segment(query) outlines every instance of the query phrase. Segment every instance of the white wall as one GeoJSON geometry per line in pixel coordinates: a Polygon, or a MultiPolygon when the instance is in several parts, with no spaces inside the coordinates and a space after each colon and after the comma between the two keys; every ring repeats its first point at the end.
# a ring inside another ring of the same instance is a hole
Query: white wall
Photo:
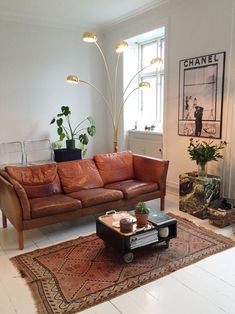
{"type": "MultiPolygon", "coordinates": [[[[164,137],[164,158],[171,160],[168,175],[168,184],[174,187],[178,186],[178,174],[196,169],[196,163],[190,160],[187,152],[187,148],[189,141],[189,137],[178,136],[178,95],[179,73],[179,60],[186,58],[193,57],[216,52],[226,51],[225,89],[224,106],[224,112],[229,104],[229,97],[226,96],[228,81],[228,68],[231,48],[232,16],[232,12],[233,0],[228,0],[224,1],[218,0],[172,0],[148,12],[115,26],[105,34],[105,44],[107,51],[113,43],[121,38],[125,39],[154,29],[162,25],[166,25],[167,29],[167,58],[166,81],[165,114],[164,137]]],[[[224,113],[222,137],[226,140],[226,128],[227,120],[226,115],[224,113]]]]}
{"type": "Polygon", "coordinates": [[[97,135],[92,139],[88,147],[89,157],[98,152],[103,152],[107,150],[106,144],[105,111],[100,98],[86,85],[77,86],[66,83],[67,74],[76,74],[85,80],[94,81],[102,90],[102,68],[99,54],[95,47],[91,47],[83,42],[81,38],[83,30],[79,31],[65,30],[46,27],[40,27],[12,22],[0,21],[0,142],[20,140],[27,140],[49,138],[53,141],[57,139],[56,129],[55,125],[49,126],[52,117],[59,112],[61,105],[69,105],[72,111],[72,122],[76,124],[88,115],[92,115],[95,119],[97,127],[97,135]]]}
{"type": "MultiPolygon", "coordinates": [[[[93,115],[97,125],[97,135],[92,139],[89,148],[89,157],[98,152],[112,151],[112,134],[110,120],[107,116],[105,107],[97,94],[85,85],[77,86],[66,84],[65,79],[68,73],[78,74],[82,79],[92,82],[101,89],[105,88],[104,83],[103,63],[96,47],[82,42],[81,37],[84,30],[73,31],[46,27],[40,27],[3,21],[0,22],[0,142],[8,141],[37,139],[47,137],[54,141],[57,137],[55,127],[49,125],[50,120],[58,111],[61,105],[70,105],[72,110],[74,123],[89,115],[93,115]]],[[[232,8],[234,0],[169,0],[166,4],[106,30],[104,36],[105,50],[108,62],[111,66],[111,74],[115,67],[115,53],[113,49],[115,42],[121,39],[126,39],[151,30],[163,25],[167,25],[167,58],[164,137],[164,158],[171,160],[168,176],[168,183],[173,186],[178,186],[178,174],[197,168],[194,162],[190,160],[187,151],[188,137],[178,136],[178,102],[179,60],[186,58],[215,52],[226,51],[225,90],[224,100],[223,139],[226,139],[227,133],[231,130],[230,125],[234,120],[229,118],[231,110],[228,109],[235,105],[231,100],[234,89],[234,71],[230,76],[229,67],[235,63],[230,61],[235,55],[231,53],[232,47],[230,38],[235,36],[231,21],[235,18],[232,8]]],[[[121,83],[122,71],[119,78],[121,83]]],[[[122,64],[118,68],[122,70],[122,64]]],[[[120,145],[120,149],[126,148],[120,145]]]]}

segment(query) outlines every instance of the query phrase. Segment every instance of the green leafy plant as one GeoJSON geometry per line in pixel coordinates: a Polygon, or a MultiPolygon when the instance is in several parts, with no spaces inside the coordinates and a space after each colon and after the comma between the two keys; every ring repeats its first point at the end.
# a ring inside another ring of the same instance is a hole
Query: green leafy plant
{"type": "Polygon", "coordinates": [[[188,151],[191,159],[196,161],[197,164],[205,164],[209,161],[213,161],[211,160],[217,161],[218,159],[222,159],[223,157],[220,152],[220,150],[224,149],[226,147],[227,143],[226,141],[221,141],[217,144],[214,144],[214,141],[212,140],[208,142],[204,141],[200,142],[199,140],[195,140],[192,138],[190,138],[190,142],[188,147],[188,151]]]}
{"type": "Polygon", "coordinates": [[[96,134],[96,130],[95,123],[94,119],[90,116],[87,117],[79,123],[74,127],[72,127],[70,120],[71,115],[71,111],[69,107],[70,106],[62,106],[61,109],[61,113],[60,111],[57,115],[55,119],[55,117],[51,120],[50,124],[52,124],[56,123],[57,127],[57,133],[59,136],[59,141],[63,141],[66,137],[67,140],[79,140],[79,148],[83,150],[84,150],[85,145],[87,145],[89,141],[89,139],[88,135],[92,137],[96,134]],[[86,122],[89,126],[84,126],[85,124],[86,122]],[[83,131],[86,130],[85,132],[83,131]]]}
{"type": "Polygon", "coordinates": [[[149,214],[149,208],[148,208],[146,203],[144,202],[140,202],[136,205],[135,209],[135,213],[138,214],[149,214]]]}
{"type": "Polygon", "coordinates": [[[52,148],[55,149],[61,149],[62,147],[62,142],[59,140],[56,141],[52,143],[52,148]]]}
{"type": "Polygon", "coordinates": [[[145,125],[145,131],[155,131],[153,130],[157,127],[153,124],[149,126],[147,125],[145,125]]]}

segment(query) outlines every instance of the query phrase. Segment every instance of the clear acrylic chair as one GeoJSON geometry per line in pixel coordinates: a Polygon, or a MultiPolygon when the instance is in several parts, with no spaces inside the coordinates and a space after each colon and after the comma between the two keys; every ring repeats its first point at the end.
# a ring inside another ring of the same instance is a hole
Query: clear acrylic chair
{"type": "Polygon", "coordinates": [[[20,141],[16,141],[14,142],[6,142],[0,143],[0,168],[5,168],[5,166],[10,165],[16,165],[18,166],[23,165],[24,161],[23,154],[23,149],[22,144],[20,141]]]}
{"type": "Polygon", "coordinates": [[[26,165],[41,164],[54,162],[54,153],[49,139],[41,139],[43,140],[38,140],[24,141],[23,146],[24,144],[24,148],[26,163],[26,165]]]}

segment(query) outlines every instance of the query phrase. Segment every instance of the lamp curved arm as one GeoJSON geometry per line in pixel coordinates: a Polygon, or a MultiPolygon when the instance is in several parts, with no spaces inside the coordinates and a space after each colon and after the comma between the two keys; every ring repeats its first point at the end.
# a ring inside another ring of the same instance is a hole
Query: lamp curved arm
{"type": "Polygon", "coordinates": [[[138,71],[136,72],[127,85],[123,93],[123,97],[124,96],[127,90],[131,83],[137,75],[147,68],[153,65],[151,64],[148,65],[144,67],[138,71]]]}
{"type": "Polygon", "coordinates": [[[113,113],[110,107],[110,104],[106,98],[100,90],[94,85],[93,84],[86,81],[82,80],[79,79],[79,82],[86,84],[95,89],[97,93],[101,96],[104,101],[110,115],[112,120],[113,126],[115,129],[115,123],[113,113]]]}
{"type": "Polygon", "coordinates": [[[109,83],[110,90],[111,94],[111,102],[113,105],[114,101],[113,90],[111,80],[109,69],[107,63],[103,52],[101,48],[97,42],[95,42],[95,44],[100,52],[101,55],[103,59],[104,63],[107,76],[109,83]]]}
{"type": "MultiPolygon", "coordinates": [[[[117,122],[116,122],[118,127],[119,123],[122,111],[123,111],[123,108],[126,102],[132,93],[140,88],[139,86],[135,88],[127,95],[128,96],[124,99],[123,100],[120,105],[120,108],[118,114],[117,122]]],[[[124,97],[124,94],[123,95],[124,97]]]]}

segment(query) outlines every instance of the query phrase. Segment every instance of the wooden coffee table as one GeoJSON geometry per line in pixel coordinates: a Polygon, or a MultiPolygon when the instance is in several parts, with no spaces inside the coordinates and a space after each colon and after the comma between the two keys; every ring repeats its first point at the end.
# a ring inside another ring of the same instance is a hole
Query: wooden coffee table
{"type": "Polygon", "coordinates": [[[120,228],[118,226],[118,221],[123,218],[130,216],[134,217],[134,213],[109,211],[104,215],[97,218],[96,223],[96,232],[97,236],[101,238],[106,244],[114,248],[123,253],[123,258],[126,263],[132,262],[134,258],[134,251],[135,249],[149,245],[155,244],[162,247],[163,245],[166,249],[169,245],[169,241],[177,236],[177,223],[176,219],[169,216],[159,211],[155,210],[151,210],[149,217],[148,224],[146,227],[138,229],[135,222],[133,228],[133,232],[129,233],[124,233],[120,232],[120,228]],[[161,237],[162,231],[167,231],[166,236],[161,237]],[[169,228],[166,230],[160,230],[164,228],[169,228]]]}

